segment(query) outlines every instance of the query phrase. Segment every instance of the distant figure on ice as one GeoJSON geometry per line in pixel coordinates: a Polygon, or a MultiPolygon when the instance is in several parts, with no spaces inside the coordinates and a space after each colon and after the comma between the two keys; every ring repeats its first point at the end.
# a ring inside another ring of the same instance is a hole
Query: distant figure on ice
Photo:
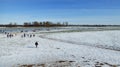
{"type": "Polygon", "coordinates": [[[39,42],[35,42],[35,45],[37,49],[38,43],[39,42]]]}
{"type": "Polygon", "coordinates": [[[33,37],[35,37],[35,34],[33,34],[33,37]]]}

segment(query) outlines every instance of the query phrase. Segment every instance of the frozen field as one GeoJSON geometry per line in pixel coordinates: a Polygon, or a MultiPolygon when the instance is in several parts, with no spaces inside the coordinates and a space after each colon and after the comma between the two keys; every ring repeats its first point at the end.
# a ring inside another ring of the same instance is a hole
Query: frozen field
{"type": "Polygon", "coordinates": [[[80,32],[66,33],[56,33],[44,36],[45,37],[50,39],[50,38],[55,40],[67,42],[70,43],[68,42],[72,43],[80,45],[78,44],[82,45],[81,44],[88,46],[93,46],[103,48],[116,50],[120,51],[120,38],[119,34],[120,36],[120,31],[100,31],[102,32],[98,31],[93,31],[95,32],[92,31],[90,32],[80,32]]]}
{"type": "MultiPolygon", "coordinates": [[[[1,33],[0,36],[0,67],[40,67],[95,67],[99,66],[104,67],[120,67],[120,31],[118,30],[112,31],[112,30],[110,31],[100,31],[82,32],[72,32],[50,33],[40,33],[44,31],[38,31],[34,32],[30,31],[26,32],[19,33],[21,32],[12,32],[13,35],[14,33],[14,37],[8,38],[7,38],[6,34],[1,33]],[[35,37],[21,37],[24,33],[29,34],[35,34],[35,37]],[[39,44],[38,48],[36,48],[34,44],[37,40],[39,44]]],[[[52,32],[50,31],[45,31],[48,32],[52,32]]]]}

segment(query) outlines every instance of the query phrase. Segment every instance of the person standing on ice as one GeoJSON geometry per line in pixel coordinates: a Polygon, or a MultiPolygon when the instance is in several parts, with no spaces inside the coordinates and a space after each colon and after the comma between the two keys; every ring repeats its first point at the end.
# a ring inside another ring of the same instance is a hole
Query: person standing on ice
{"type": "Polygon", "coordinates": [[[35,45],[37,49],[38,43],[39,42],[35,42],[35,45]]]}

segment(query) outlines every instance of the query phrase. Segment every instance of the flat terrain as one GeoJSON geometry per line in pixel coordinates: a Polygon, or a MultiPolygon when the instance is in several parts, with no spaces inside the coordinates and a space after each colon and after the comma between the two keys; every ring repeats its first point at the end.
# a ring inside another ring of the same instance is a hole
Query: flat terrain
{"type": "Polygon", "coordinates": [[[62,31],[66,31],[65,27],[64,29],[56,30],[45,30],[47,31],[42,30],[42,31],[37,29],[37,30],[33,32],[34,31],[20,32],[11,32],[9,33],[15,35],[12,37],[7,37],[7,34],[1,33],[0,36],[0,67],[41,67],[95,67],[99,66],[104,67],[120,67],[120,36],[120,32],[119,30],[115,30],[95,31],[85,31],[87,32],[74,31],[68,32],[68,28],[66,33],[62,31]],[[37,41],[39,44],[37,49],[34,44],[37,41]],[[33,35],[34,33],[35,37],[30,37],[30,35],[33,35]],[[27,36],[23,37],[25,33],[25,35],[27,36]]]}

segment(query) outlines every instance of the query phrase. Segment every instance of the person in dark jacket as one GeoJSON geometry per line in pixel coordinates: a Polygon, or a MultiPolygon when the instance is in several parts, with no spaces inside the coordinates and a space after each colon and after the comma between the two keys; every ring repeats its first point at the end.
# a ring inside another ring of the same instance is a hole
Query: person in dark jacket
{"type": "Polygon", "coordinates": [[[35,45],[37,49],[38,43],[39,42],[35,42],[35,45]]]}

